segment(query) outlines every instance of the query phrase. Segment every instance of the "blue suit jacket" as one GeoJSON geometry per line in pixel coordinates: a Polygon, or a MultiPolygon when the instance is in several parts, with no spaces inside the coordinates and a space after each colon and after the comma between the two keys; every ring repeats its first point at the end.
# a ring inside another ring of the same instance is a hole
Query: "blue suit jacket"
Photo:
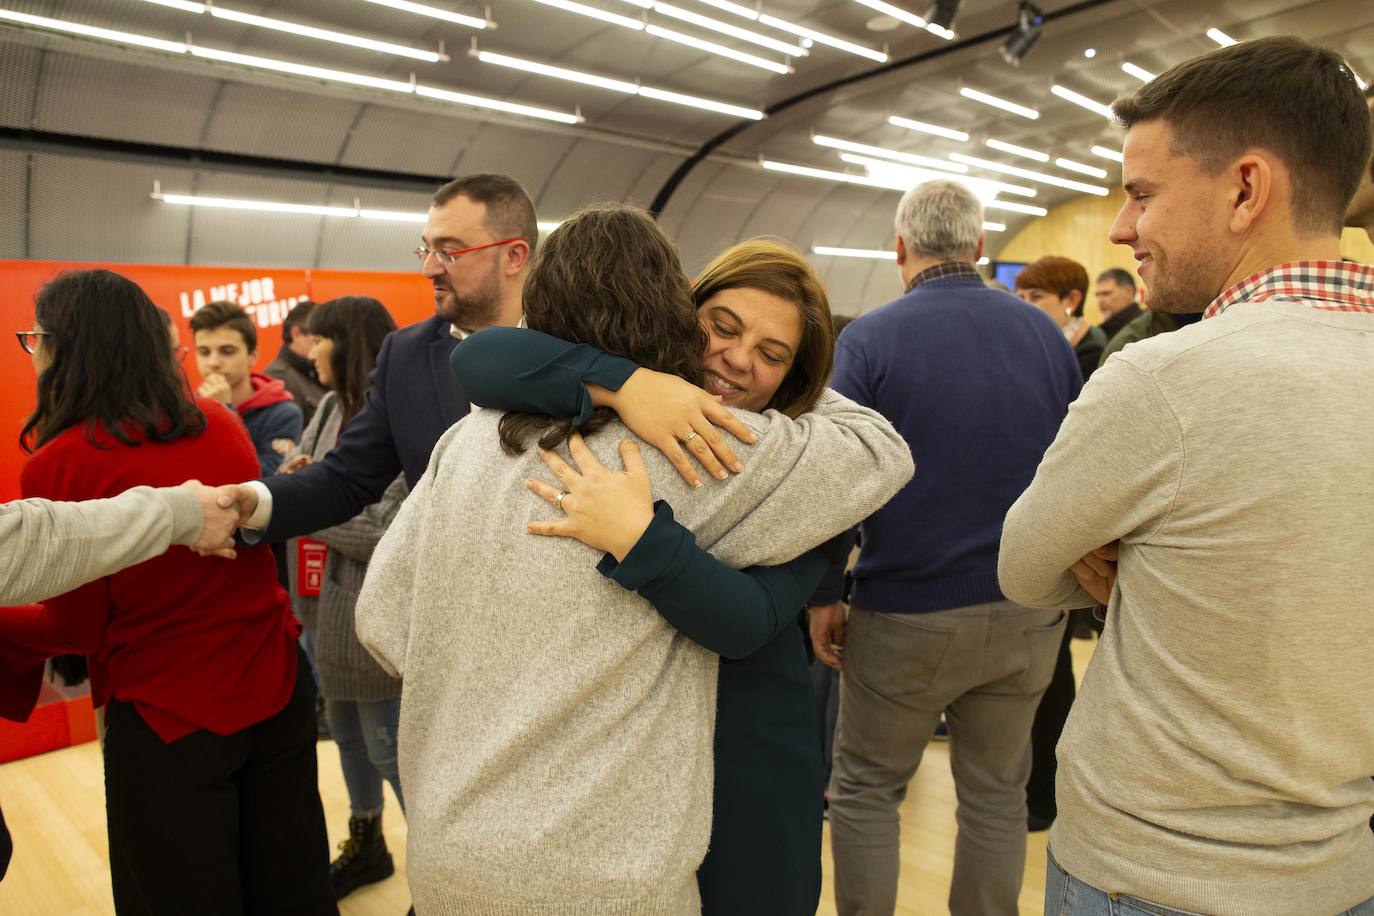
{"type": "Polygon", "coordinates": [[[397,474],[403,471],[410,488],[414,487],[425,470],[434,446],[445,431],[470,411],[469,401],[450,369],[449,358],[458,342],[449,334],[449,323],[436,317],[391,333],[382,345],[362,411],[344,425],[338,444],[325,458],[291,475],[279,475],[263,479],[273,498],[272,520],[262,536],[263,541],[278,541],[337,525],[357,515],[364,507],[378,501],[397,474]]]}

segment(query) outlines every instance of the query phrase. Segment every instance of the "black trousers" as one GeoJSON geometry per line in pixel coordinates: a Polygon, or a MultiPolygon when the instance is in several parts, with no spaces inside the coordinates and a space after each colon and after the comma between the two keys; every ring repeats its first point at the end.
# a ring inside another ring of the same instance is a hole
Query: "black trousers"
{"type": "Polygon", "coordinates": [[[336,916],[337,909],[328,879],[329,853],[317,775],[315,689],[307,661],[300,656],[295,690],[286,707],[274,716],[226,737],[201,730],[165,745],[130,704],[112,700],[106,713],[105,759],[109,845],[115,907],[119,916],[267,916],[336,916]]]}
{"type": "Polygon", "coordinates": [[[1057,814],[1055,783],[1057,771],[1056,747],[1076,695],[1070,647],[1072,627],[1066,625],[1051,682],[1042,698],[1032,725],[1032,770],[1027,786],[1027,797],[1029,814],[1052,820],[1057,814]]]}

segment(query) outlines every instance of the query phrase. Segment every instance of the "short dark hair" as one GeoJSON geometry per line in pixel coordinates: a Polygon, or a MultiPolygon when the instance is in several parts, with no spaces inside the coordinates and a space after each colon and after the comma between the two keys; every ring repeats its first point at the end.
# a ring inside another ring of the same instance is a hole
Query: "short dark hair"
{"type": "Polygon", "coordinates": [[[537,246],[539,230],[534,205],[522,186],[510,176],[492,173],[481,173],[456,179],[439,188],[433,195],[432,206],[440,207],[459,195],[486,206],[484,225],[496,238],[526,238],[532,256],[537,246]]]}
{"type": "Polygon", "coordinates": [[[214,301],[207,304],[195,313],[190,320],[189,325],[193,335],[198,332],[225,327],[238,332],[244,340],[247,351],[251,353],[257,350],[257,331],[252,319],[240,305],[226,301],[214,301]]]}
{"type": "Polygon", "coordinates": [[[68,272],[47,283],[36,296],[35,321],[49,335],[41,339],[51,361],[38,378],[36,407],[21,430],[20,444],[29,453],[82,423],[86,440],[102,448],[113,447],[107,437],[129,446],[144,440],[166,442],[203,432],[207,419],[196,406],[187,383],[168,345],[166,313],[154,305],[140,286],[112,271],[100,269],[68,272]]]}
{"type": "Polygon", "coordinates": [[[287,345],[292,343],[292,330],[298,327],[305,331],[309,328],[311,313],[316,309],[316,303],[306,298],[297,302],[283,320],[282,327],[283,343],[287,345]]]}
{"type": "Polygon", "coordinates": [[[1161,118],[1173,133],[1173,154],[1190,156],[1205,171],[1216,174],[1249,148],[1261,147],[1281,157],[1293,178],[1292,222],[1295,229],[1305,233],[1339,232],[1348,206],[1360,182],[1370,151],[1369,113],[1354,78],[1337,53],[1285,35],[1246,41],[1210,52],[1173,67],[1111,106],[1115,117],[1124,127],[1161,118]]]}
{"type": "Polygon", "coordinates": [[[396,323],[382,303],[372,297],[350,296],[330,300],[311,309],[310,334],[329,339],[333,344],[330,366],[333,378],[332,388],[337,394],[344,423],[361,411],[377,356],[387,335],[396,329],[396,323]]]}
{"type": "MultiPolygon", "coordinates": [[[[607,205],[577,211],[552,232],[531,267],[522,290],[527,327],[575,343],[584,343],[657,371],[675,374],[697,385],[702,384],[707,336],[697,317],[690,284],[683,271],[677,248],[646,211],[626,205],[607,205]]],[[[500,443],[508,454],[521,454],[529,436],[538,432],[540,447],[550,450],[567,439],[573,428],[569,420],[509,411],[499,422],[500,443]]],[[[581,429],[587,434],[605,425],[615,414],[601,407],[581,429]]]]}
{"type": "Polygon", "coordinates": [[[1136,283],[1134,278],[1129,271],[1121,268],[1110,268],[1101,272],[1096,278],[1096,282],[1099,283],[1109,280],[1122,287],[1128,287],[1134,293],[1136,290],[1136,283]]]}
{"type": "Polygon", "coordinates": [[[1016,289],[1040,289],[1054,294],[1062,299],[1075,290],[1080,293],[1080,300],[1074,311],[1075,316],[1081,314],[1086,300],[1088,281],[1088,276],[1085,266],[1071,259],[1060,256],[1046,256],[1028,265],[1019,272],[1015,280],[1016,289]]]}

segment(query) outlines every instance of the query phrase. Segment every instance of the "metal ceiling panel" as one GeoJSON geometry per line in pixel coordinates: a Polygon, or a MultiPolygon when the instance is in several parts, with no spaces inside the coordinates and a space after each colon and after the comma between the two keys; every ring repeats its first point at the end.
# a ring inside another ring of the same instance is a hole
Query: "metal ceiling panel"
{"type": "MultiPolygon", "coordinates": [[[[236,266],[315,267],[326,217],[308,215],[181,207],[159,204],[170,210],[182,210],[191,212],[186,263],[236,266]]],[[[218,173],[197,173],[193,192],[207,196],[311,204],[328,204],[329,186],[314,182],[218,173]]],[[[176,189],[163,179],[164,191],[176,189]]]]}
{"type": "MultiPolygon", "coordinates": [[[[341,218],[326,218],[320,224],[319,247],[313,266],[326,269],[354,270],[419,271],[420,267],[412,252],[419,244],[424,224],[341,218]]],[[[338,206],[352,206],[356,199],[369,209],[424,213],[430,204],[428,195],[339,186],[331,189],[326,199],[327,204],[338,206]]]]}
{"type": "Polygon", "coordinates": [[[541,218],[557,219],[578,208],[599,202],[627,200],[636,181],[658,157],[656,153],[592,141],[582,141],[571,145],[550,174],[542,189],[530,189],[541,218]]]}
{"type": "Polygon", "coordinates": [[[663,185],[685,158],[664,154],[657,154],[635,179],[626,195],[626,201],[647,208],[663,185]]]}
{"type": "Polygon", "coordinates": [[[40,50],[10,42],[0,42],[0,125],[24,128],[31,127],[36,92],[38,88],[42,54],[40,50]]]}
{"type": "Polygon", "coordinates": [[[28,174],[28,154],[18,151],[0,150],[0,187],[6,188],[6,193],[0,195],[0,258],[15,259],[28,257],[26,231],[29,223],[28,216],[30,193],[28,174]]]}
{"type": "Polygon", "coordinates": [[[203,141],[195,145],[213,149],[296,160],[336,162],[344,148],[350,131],[364,107],[361,103],[263,87],[226,83],[213,105],[203,141]]]}
{"type": "Polygon", "coordinates": [[[189,209],[170,207],[150,198],[154,180],[184,185],[190,182],[190,171],[118,162],[35,153],[32,164],[29,215],[29,243],[27,257],[41,259],[176,264],[184,261],[189,209]]]}
{"type": "Polygon", "coordinates": [[[119,62],[48,51],[44,56],[32,127],[37,130],[178,146],[198,146],[219,81],[183,75],[173,80],[164,72],[119,62]]]}
{"type": "Polygon", "coordinates": [[[346,165],[431,175],[447,175],[463,155],[481,126],[473,122],[368,104],[362,111],[348,138],[341,162],[346,165]]]}
{"type": "Polygon", "coordinates": [[[498,172],[512,176],[533,194],[547,183],[548,177],[571,146],[578,142],[575,137],[528,133],[518,128],[495,124],[488,124],[475,131],[471,142],[451,169],[455,175],[485,172],[498,172]]]}

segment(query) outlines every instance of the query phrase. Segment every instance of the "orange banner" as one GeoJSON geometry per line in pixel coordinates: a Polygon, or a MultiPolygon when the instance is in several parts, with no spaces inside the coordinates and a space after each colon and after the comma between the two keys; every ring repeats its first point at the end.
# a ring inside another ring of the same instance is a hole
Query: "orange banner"
{"type": "MultiPolygon", "coordinates": [[[[259,371],[275,358],[282,344],[280,327],[286,314],[303,298],[319,302],[346,295],[367,295],[382,301],[401,327],[433,315],[433,288],[418,272],[408,273],[146,265],[18,260],[0,260],[0,275],[4,296],[0,300],[0,316],[12,342],[14,332],[33,329],[34,297],[43,284],[64,271],[99,267],[110,269],[138,283],[158,306],[170,313],[185,345],[192,345],[189,320],[196,310],[212,300],[237,301],[254,318],[259,330],[259,357],[255,367],[259,371]]],[[[0,502],[19,497],[19,471],[25,457],[18,445],[18,435],[35,402],[35,380],[31,362],[13,341],[6,358],[0,360],[0,502]]],[[[201,383],[193,354],[183,364],[193,386],[201,383]]],[[[111,348],[122,342],[111,340],[111,348]]]]}

